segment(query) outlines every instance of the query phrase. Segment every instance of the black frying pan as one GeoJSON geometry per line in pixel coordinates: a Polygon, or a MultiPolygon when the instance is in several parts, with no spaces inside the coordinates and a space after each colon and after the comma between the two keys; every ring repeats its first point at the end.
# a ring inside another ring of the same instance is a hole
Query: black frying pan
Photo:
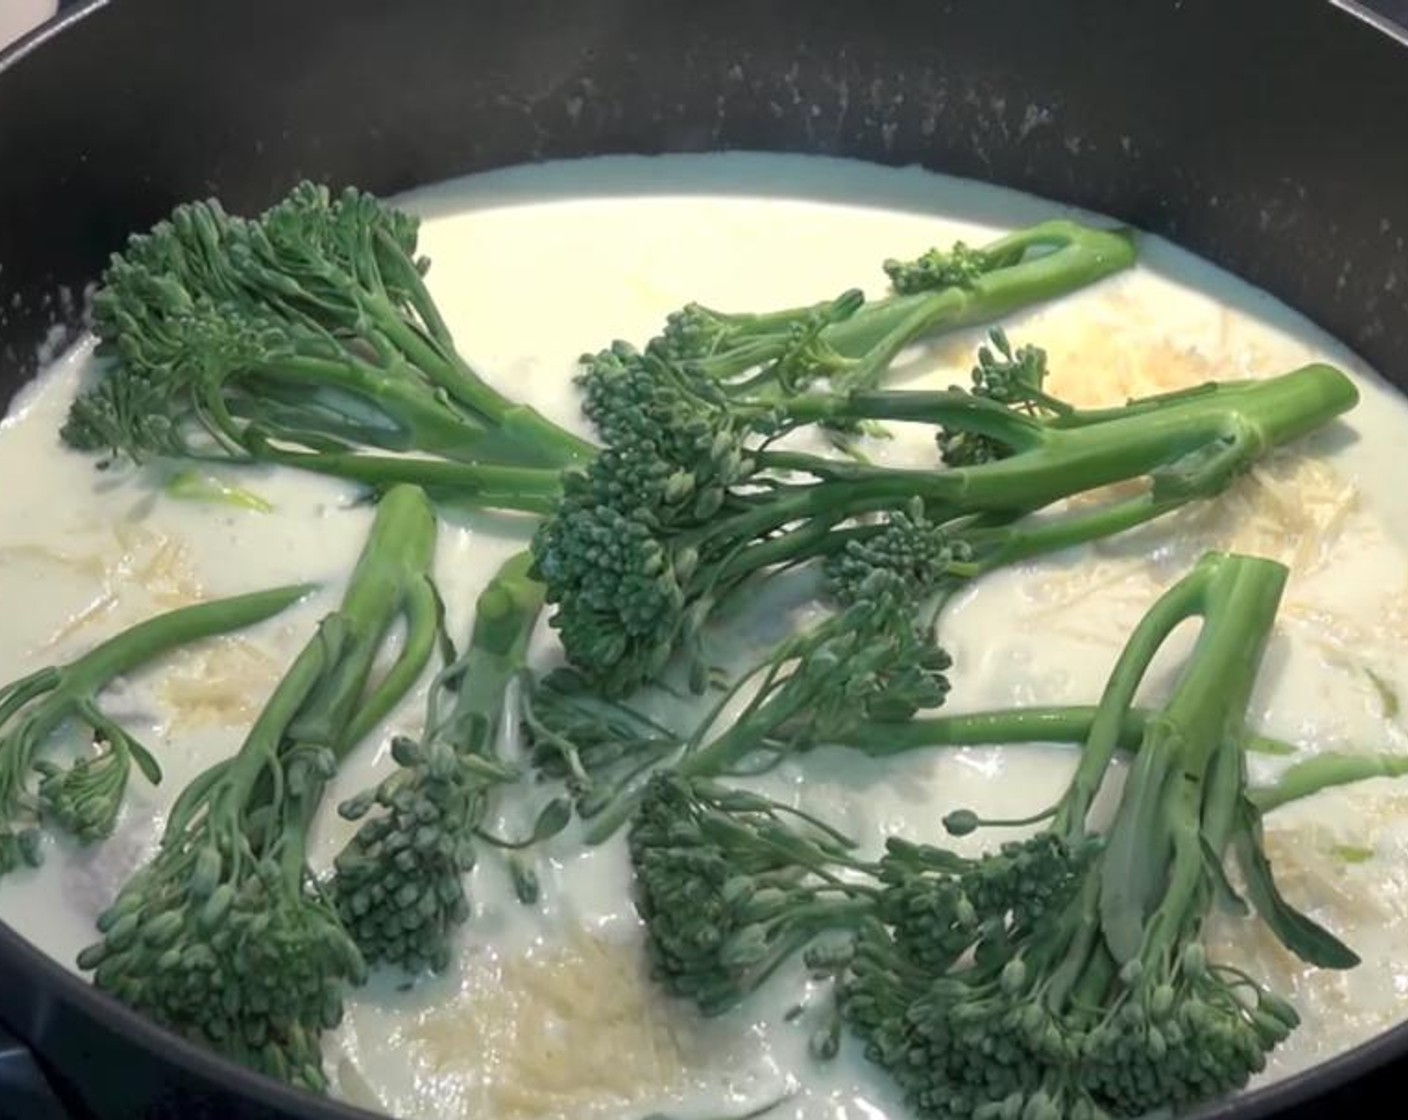
{"type": "MultiPolygon", "coordinates": [[[[756,0],[401,0],[89,0],[0,62],[0,404],[34,371],[36,343],[53,327],[80,329],[81,293],[130,230],[146,227],[181,201],[217,193],[234,211],[259,208],[305,176],[382,192],[515,162],[601,153],[760,149],[838,154],[975,176],[1104,212],[1175,240],[1292,303],[1408,390],[1408,45],[1326,0],[756,0]]],[[[351,1120],[362,1113],[286,1089],[179,1042],[101,996],[0,923],[0,1021],[21,1041],[0,1051],[0,1116],[300,1117],[351,1120]],[[30,1048],[38,1064],[9,1061],[30,1048]]],[[[1338,1110],[1384,1115],[1396,1079],[1408,1076],[1408,1026],[1297,1078],[1204,1111],[1207,1118],[1316,1117],[1338,1110]]]]}

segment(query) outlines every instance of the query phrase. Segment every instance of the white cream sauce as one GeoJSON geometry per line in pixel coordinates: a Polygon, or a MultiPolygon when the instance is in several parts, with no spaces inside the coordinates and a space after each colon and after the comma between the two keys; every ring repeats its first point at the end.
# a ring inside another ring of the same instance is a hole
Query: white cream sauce
{"type": "MultiPolygon", "coordinates": [[[[1207,547],[1239,547],[1279,556],[1294,567],[1286,604],[1254,703],[1261,728],[1305,747],[1408,750],[1408,731],[1387,695],[1408,688],[1408,508],[1393,469],[1408,426],[1404,402],[1350,354],[1284,307],[1168,244],[1143,237],[1138,269],[1007,322],[1011,337],[1048,348],[1055,392],[1102,404],[1211,377],[1262,376],[1324,358],[1354,373],[1365,399],[1349,419],[1260,468],[1212,510],[1193,510],[1114,543],[996,574],[963,596],[944,625],[956,663],[950,712],[1021,703],[1092,703],[1128,629],[1157,593],[1207,547]]],[[[404,201],[425,217],[421,248],[434,262],[428,282],[466,357],[500,387],[583,431],[569,379],[579,354],[620,338],[643,343],[671,310],[690,300],[730,310],[813,302],[859,284],[881,293],[880,260],[963,239],[972,243],[1067,210],[1045,201],[927,173],[800,157],[715,155],[661,159],[616,158],[504,171],[415,193],[404,201]]],[[[486,859],[471,883],[476,909],[451,972],[403,991],[391,975],[350,996],[345,1024],[327,1038],[328,1065],[342,1096],[406,1117],[717,1116],[788,1095],[771,1117],[864,1120],[907,1115],[888,1083],[851,1048],[824,1066],[806,1057],[806,1040],[825,1004],[796,969],[786,970],[738,1014],[706,1023],[645,986],[622,845],[580,852],[566,835],[542,869],[545,905],[529,910],[512,900],[503,868],[486,859]]],[[[23,393],[0,434],[0,597],[6,608],[0,681],[74,655],[140,618],[186,601],[315,578],[322,589],[286,614],[123,683],[108,705],[146,735],[167,773],[155,791],[137,780],[118,836],[94,850],[49,842],[45,868],[0,882],[0,917],[67,964],[93,938],[92,919],[155,842],[166,805],[198,770],[229,750],[319,616],[334,604],[371,518],[345,485],[289,472],[219,473],[270,501],[271,514],[162,497],[151,471],[96,473],[91,460],[61,450],[55,433],[90,360],[81,348],[23,393]]],[[[1365,1039],[1404,1016],[1408,952],[1399,931],[1408,912],[1408,788],[1379,781],[1321,796],[1273,816],[1267,838],[1288,895],[1358,948],[1365,963],[1345,975],[1303,969],[1248,924],[1218,929],[1296,1000],[1305,1022],[1264,1076],[1281,1077],[1365,1039]]],[[[828,749],[765,785],[862,838],[893,832],[938,839],[940,816],[957,805],[1008,816],[1045,805],[1070,771],[1069,752],[1035,748],[919,752],[879,764],[828,749]]],[[[448,514],[436,564],[454,635],[467,633],[474,596],[498,562],[528,539],[522,518],[448,514]]],[[[349,832],[331,807],[388,769],[387,731],[417,732],[423,694],[416,694],[347,765],[329,795],[313,858],[324,869],[349,832]]],[[[915,351],[904,384],[964,384],[980,331],[966,331],[915,351]]],[[[928,435],[902,431],[874,452],[892,462],[930,463],[928,435]]],[[[777,597],[758,605],[758,640],[795,620],[777,597]]],[[[519,806],[503,830],[521,830],[533,808],[519,806]]],[[[1268,779],[1281,763],[1257,760],[1256,777],[1268,779]]]]}

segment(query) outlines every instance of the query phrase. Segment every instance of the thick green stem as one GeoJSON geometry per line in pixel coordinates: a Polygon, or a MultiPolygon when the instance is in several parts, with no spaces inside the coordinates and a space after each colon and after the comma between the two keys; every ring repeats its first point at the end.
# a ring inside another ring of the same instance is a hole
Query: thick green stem
{"type": "MultiPolygon", "coordinates": [[[[1219,383],[1207,392],[1175,392],[1127,413],[1115,410],[1108,420],[1067,429],[1035,427],[1019,414],[1005,413],[1009,429],[1000,438],[1029,443],[1025,450],[998,461],[945,471],[890,471],[890,478],[909,477],[913,493],[926,499],[960,504],[967,510],[1037,509],[1057,499],[1156,472],[1189,456],[1221,449],[1231,462],[1218,461],[1216,478],[1224,479],[1236,465],[1246,466],[1270,449],[1301,437],[1351,408],[1358,400],[1357,388],[1341,371],[1316,363],[1266,380],[1219,383]]],[[[957,400],[952,392],[906,391],[803,397],[789,406],[789,413],[810,420],[909,419],[994,434],[1002,418],[993,410],[957,400]]],[[[825,461],[817,466],[819,475],[861,483],[874,475],[876,468],[825,461]]],[[[786,463],[791,469],[806,470],[805,457],[793,454],[786,463]]]]}
{"type": "Polygon", "coordinates": [[[435,497],[481,509],[491,509],[547,515],[555,511],[561,498],[561,473],[554,469],[485,465],[412,457],[383,456],[355,453],[323,453],[303,452],[265,446],[255,452],[257,461],[290,466],[356,482],[378,489],[394,485],[416,485],[435,497]]]}
{"type": "MultiPolygon", "coordinates": [[[[490,429],[499,433],[499,452],[493,456],[501,462],[519,462],[525,465],[564,466],[589,460],[597,450],[590,444],[543,417],[532,408],[507,398],[489,385],[449,345],[443,348],[409,323],[388,299],[368,296],[369,311],[394,344],[436,385],[466,408],[482,417],[490,429]]],[[[424,293],[424,302],[429,302],[428,293],[424,293]]]]}
{"type": "MultiPolygon", "coordinates": [[[[409,626],[405,648],[423,650],[422,665],[433,647],[424,643],[422,634],[438,625],[438,617],[427,617],[424,609],[436,544],[436,523],[432,509],[419,488],[399,486],[389,490],[379,503],[369,539],[356,565],[336,616],[345,630],[338,659],[290,733],[302,738],[309,723],[316,727],[314,735],[341,757],[359,741],[348,734],[350,729],[365,730],[357,714],[366,699],[366,685],[383,642],[398,619],[405,618],[409,626]]],[[[385,711],[395,699],[378,696],[378,707],[385,711]]]]}
{"type": "Polygon", "coordinates": [[[1084,428],[1051,431],[1046,441],[1032,452],[957,472],[967,476],[962,498],[970,508],[1010,508],[1014,486],[1024,495],[1026,505],[1038,506],[1064,496],[1154,472],[1186,456],[1222,446],[1235,455],[1237,465],[1246,466],[1273,447],[1295,440],[1350,409],[1358,400],[1358,391],[1344,374],[1330,366],[1316,364],[1262,381],[1222,384],[1207,394],[1178,395],[1161,407],[1084,428]]]}
{"type": "Polygon", "coordinates": [[[1269,787],[1249,791],[1248,796],[1263,813],[1330,788],[1378,778],[1395,778],[1408,776],[1408,755],[1357,753],[1327,751],[1292,766],[1269,787]]]}
{"type": "Polygon", "coordinates": [[[972,544],[976,563],[975,576],[1015,563],[1114,536],[1157,518],[1177,508],[1182,502],[1157,500],[1150,494],[1142,494],[1133,498],[1104,505],[1085,512],[1061,515],[1042,522],[1025,523],[990,531],[979,530],[963,536],[972,544]]]}
{"type": "Polygon", "coordinates": [[[299,354],[258,369],[248,418],[257,421],[262,382],[271,382],[270,393],[285,384],[300,395],[308,395],[311,385],[323,386],[369,402],[372,409],[394,419],[401,427],[400,431],[380,433],[373,424],[354,425],[356,432],[366,442],[392,450],[442,454],[463,462],[498,453],[500,440],[482,421],[451,405],[422,383],[395,370],[386,370],[348,358],[342,360],[299,354]]]}
{"type": "Polygon", "coordinates": [[[999,239],[980,251],[991,259],[1004,261],[1003,265],[981,274],[965,285],[954,285],[932,293],[890,297],[863,308],[856,315],[824,329],[821,338],[844,357],[860,358],[873,352],[883,352],[884,360],[869,365],[868,383],[873,383],[899,350],[920,338],[997,320],[1016,310],[1069,293],[1130,266],[1137,255],[1131,235],[1124,230],[1099,230],[1061,219],[1044,222],[999,239]]]}
{"type": "Polygon", "coordinates": [[[357,706],[355,716],[348,725],[345,735],[347,743],[355,745],[374,729],[395,707],[419,679],[440,641],[442,605],[433,585],[427,577],[410,585],[407,590],[403,610],[405,622],[405,644],[393,664],[357,706]]]}
{"type": "MultiPolygon", "coordinates": [[[[1039,706],[914,719],[895,723],[870,722],[858,726],[829,741],[871,757],[884,758],[927,747],[945,747],[1049,743],[1083,744],[1089,736],[1098,707],[1088,706],[1039,706]]],[[[1127,710],[1116,740],[1119,751],[1136,751],[1152,713],[1138,707],[1127,710]]],[[[1249,737],[1246,742],[1248,752],[1272,756],[1295,754],[1295,746],[1271,738],[1249,737]]],[[[1408,756],[1402,757],[1404,772],[1408,772],[1408,756]]]]}
{"type": "Polygon", "coordinates": [[[178,647],[213,636],[248,627],[275,615],[316,589],[316,584],[299,584],[225,598],[178,608],[144,621],[103,642],[68,666],[65,671],[65,688],[74,693],[92,694],[116,677],[132,672],[146,663],[178,647]]]}
{"type": "Polygon", "coordinates": [[[336,637],[330,637],[326,619],[313,638],[304,646],[261,709],[237,753],[215,763],[190,783],[177,800],[168,816],[163,843],[182,844],[196,812],[203,803],[210,801],[212,816],[225,804],[235,815],[244,809],[262,780],[277,766],[278,751],[289,724],[297,715],[317,688],[335,654],[336,637]]]}
{"type": "Polygon", "coordinates": [[[1065,793],[1052,828],[1059,835],[1075,837],[1084,834],[1086,817],[1117,749],[1137,692],[1150,665],[1170,633],[1196,610],[1200,599],[1203,576],[1199,568],[1163,594],[1144,615],[1126,642],[1108,679],[1094,717],[1076,773],[1065,793]]]}
{"type": "Polygon", "coordinates": [[[447,741],[460,752],[498,759],[497,743],[508,691],[525,666],[528,649],[544,603],[545,586],[529,577],[532,561],[531,552],[523,551],[505,562],[478,598],[468,649],[454,668],[457,683],[454,704],[444,721],[429,729],[434,735],[447,741]]]}
{"type": "Polygon", "coordinates": [[[1102,868],[1101,915],[1107,946],[1120,964],[1146,951],[1156,960],[1179,937],[1184,915],[1205,892],[1205,858],[1222,858],[1222,851],[1205,853],[1202,822],[1207,775],[1221,751],[1240,751],[1250,697],[1280,601],[1288,570],[1271,560],[1227,554],[1209,554],[1179,586],[1191,595],[1189,615],[1202,616],[1202,628],[1169,700],[1148,727],[1108,837],[1102,868]]]}

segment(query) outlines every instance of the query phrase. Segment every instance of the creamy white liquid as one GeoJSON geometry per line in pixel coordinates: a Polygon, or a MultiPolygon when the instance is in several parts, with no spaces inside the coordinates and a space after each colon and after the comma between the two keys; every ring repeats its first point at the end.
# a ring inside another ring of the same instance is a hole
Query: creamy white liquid
{"type": "MultiPolygon", "coordinates": [[[[1253,707],[1261,729],[1314,750],[1355,746],[1408,751],[1408,733],[1384,692],[1408,687],[1408,592],[1404,545],[1408,508],[1390,469],[1408,432],[1405,404],[1341,347],[1271,300],[1170,246],[1144,237],[1138,269],[1007,322],[1013,340],[1047,347],[1056,393],[1102,403],[1212,377],[1271,375],[1318,357],[1354,373],[1365,398],[1353,415],[1247,478],[1211,512],[1194,510],[1102,547],[998,573],[967,593],[946,618],[944,639],[956,658],[950,712],[1022,703],[1092,703],[1129,627],[1157,594],[1209,546],[1266,551],[1293,564],[1292,582],[1253,707]]],[[[640,344],[689,299],[725,309],[762,309],[824,299],[856,285],[881,294],[880,261],[961,239],[978,244],[1004,230],[1068,211],[1044,201],[934,175],[816,158],[722,156],[602,160],[500,172],[414,194],[406,203],[426,217],[420,249],[434,261],[428,282],[466,357],[501,388],[584,432],[570,381],[577,356],[620,337],[640,344]]],[[[327,1038],[328,1067],[342,1095],[405,1117],[723,1115],[788,1094],[776,1118],[857,1120],[908,1115],[887,1081],[849,1046],[830,1064],[810,1061],[805,1046],[825,999],[789,968],[738,1013],[706,1024],[639,983],[639,936],[620,842],[583,853],[570,832],[554,843],[537,910],[513,902],[502,866],[487,858],[471,882],[476,909],[451,972],[400,991],[393,975],[349,996],[346,1023],[327,1038]],[[656,1049],[629,1093],[611,1075],[613,1043],[639,1036],[656,1049]],[[572,984],[599,974],[618,987],[616,1002],[580,1015],[572,984]],[[795,1023],[783,1014],[801,1001],[809,1008],[795,1023]],[[525,974],[548,978],[525,996],[525,974]]],[[[150,473],[104,475],[58,445],[56,430],[88,360],[80,351],[26,392],[0,431],[0,476],[26,482],[0,490],[0,600],[7,605],[0,680],[76,654],[134,621],[178,602],[310,579],[323,590],[278,618],[127,682],[108,705],[146,735],[167,773],[159,790],[135,784],[119,835],[91,851],[50,843],[45,868],[0,882],[0,917],[66,963],[93,938],[92,919],[154,843],[165,807],[197,770],[232,749],[280,670],[335,601],[371,519],[347,486],[286,471],[224,474],[274,503],[273,514],[176,502],[157,492],[150,473]]],[[[1283,1076],[1363,1040],[1402,1017],[1408,947],[1398,933],[1408,911],[1408,787],[1380,781],[1321,796],[1272,816],[1267,839],[1288,896],[1353,944],[1365,962],[1348,974],[1317,973],[1289,959],[1250,923],[1217,929],[1299,1006],[1305,1024],[1274,1057],[1265,1077],[1283,1076]]],[[[879,763],[826,749],[760,784],[873,843],[886,832],[938,840],[941,815],[958,805],[1006,816],[1045,806],[1070,772],[1069,752],[1033,747],[917,753],[879,763]]],[[[528,540],[524,518],[448,514],[436,567],[455,636],[466,635],[474,596],[498,562],[528,540]]],[[[423,694],[418,692],[345,766],[329,795],[313,858],[325,868],[350,831],[331,807],[388,769],[387,731],[417,732],[423,694]]],[[[980,331],[966,331],[917,351],[899,380],[912,385],[964,384],[980,331]]],[[[930,435],[899,430],[873,453],[890,463],[931,464],[930,435]]],[[[780,594],[757,605],[757,645],[795,621],[780,594]]],[[[518,805],[500,830],[521,832],[534,806],[518,805]]],[[[1257,759],[1254,776],[1264,781],[1282,764],[1257,759]]]]}

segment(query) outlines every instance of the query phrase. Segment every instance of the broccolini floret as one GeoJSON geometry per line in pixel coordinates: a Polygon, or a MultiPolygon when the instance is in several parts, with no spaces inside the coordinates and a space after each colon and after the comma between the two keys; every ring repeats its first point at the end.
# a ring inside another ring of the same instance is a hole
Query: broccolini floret
{"type": "Polygon", "coordinates": [[[861,865],[850,856],[851,842],[811,818],[761,797],[662,771],[649,781],[627,837],[635,878],[636,906],[646,924],[653,976],[673,994],[691,999],[706,1015],[724,1013],[763,983],[778,967],[824,931],[851,928],[871,910],[874,886],[848,883],[837,873],[861,865]]]}
{"type": "Polygon", "coordinates": [[[528,557],[522,553],[507,561],[479,596],[468,649],[442,672],[433,686],[423,741],[396,740],[391,751],[398,768],[378,785],[338,807],[343,818],[364,821],[337,858],[330,890],[341,917],[369,964],[391,963],[409,972],[444,969],[450,961],[452,931],[470,916],[463,880],[476,861],[476,849],[495,790],[519,776],[499,750],[505,721],[542,603],[542,586],[527,578],[528,557]]]}
{"type": "MultiPolygon", "coordinates": [[[[107,365],[101,381],[77,398],[61,435],[72,447],[140,459],[162,456],[280,462],[360,478],[379,457],[360,458],[365,449],[422,452],[460,463],[552,469],[589,456],[592,447],[488,386],[459,355],[422,279],[428,262],[416,256],[418,220],[354,189],[337,194],[304,182],[256,220],[229,215],[214,201],[186,204],[112,258],[93,303],[94,329],[107,365]]],[[[551,475],[519,472],[526,499],[535,485],[551,489],[551,475]]]]}
{"type": "MultiPolygon", "coordinates": [[[[989,332],[991,346],[985,345],[978,350],[978,362],[972,372],[972,395],[997,402],[1037,419],[1048,420],[1071,416],[1075,411],[1070,405],[1046,393],[1043,387],[1047,375],[1046,354],[1039,348],[1029,345],[1013,350],[1005,332],[999,327],[989,332]]],[[[948,466],[966,466],[1002,458],[1011,453],[1011,449],[991,435],[961,430],[949,431],[941,428],[936,436],[941,459],[948,466]]]]}
{"type": "Polygon", "coordinates": [[[40,840],[44,823],[55,825],[87,844],[106,837],[113,831],[134,763],[148,781],[158,783],[162,774],[156,759],[136,737],[101,709],[100,694],[114,682],[182,646],[247,627],[278,613],[312,589],[303,584],[177,608],[137,624],[63,666],[50,666],[0,688],[0,876],[22,865],[36,866],[41,858],[40,840]],[[61,729],[71,721],[85,728],[97,750],[65,766],[41,755],[58,741],[61,729]],[[31,773],[39,774],[37,788],[31,788],[31,773]]]}
{"type": "Polygon", "coordinates": [[[907,588],[917,608],[927,596],[950,581],[972,561],[972,549],[961,534],[928,519],[922,500],[911,501],[906,508],[896,509],[871,522],[846,532],[844,541],[823,560],[823,571],[828,597],[846,607],[869,599],[873,574],[878,570],[893,574],[907,588]]]}
{"type": "Polygon", "coordinates": [[[440,633],[439,602],[430,578],[437,526],[423,493],[406,486],[386,493],[339,609],[326,616],[272,693],[237,753],[211,766],[188,785],[170,810],[160,847],[152,860],[133,875],[97,922],[103,938],[80,954],[78,962],[98,986],[158,1022],[255,1069],[315,1090],[324,1088],[320,1034],[340,1021],[344,985],[364,979],[366,962],[307,864],[308,835],[325,788],[343,758],[402,698],[430,658],[440,633]],[[374,663],[398,626],[405,631],[392,666],[373,678],[374,663]]]}

